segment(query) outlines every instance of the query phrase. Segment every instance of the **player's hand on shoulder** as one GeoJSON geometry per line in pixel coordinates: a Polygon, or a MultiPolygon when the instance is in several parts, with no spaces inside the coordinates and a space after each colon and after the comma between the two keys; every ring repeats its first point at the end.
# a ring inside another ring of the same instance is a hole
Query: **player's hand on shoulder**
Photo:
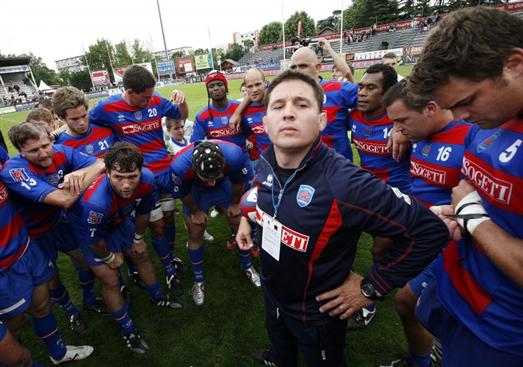
{"type": "Polygon", "coordinates": [[[229,121],[229,125],[230,129],[236,132],[239,132],[240,128],[241,115],[236,113],[234,113],[230,116],[229,121]]]}
{"type": "Polygon", "coordinates": [[[410,142],[409,139],[394,128],[393,128],[389,137],[388,143],[387,144],[387,148],[392,152],[392,156],[395,161],[400,161],[403,156],[408,150],[410,146],[410,142]]]}
{"type": "Polygon", "coordinates": [[[80,195],[83,190],[82,183],[86,174],[83,170],[79,172],[72,172],[65,175],[62,183],[58,185],[58,188],[68,191],[74,195],[80,195]]]}

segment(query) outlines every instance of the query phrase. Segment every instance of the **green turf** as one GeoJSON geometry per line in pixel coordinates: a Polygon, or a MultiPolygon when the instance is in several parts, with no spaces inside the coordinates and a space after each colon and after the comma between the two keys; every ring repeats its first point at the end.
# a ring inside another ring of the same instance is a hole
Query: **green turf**
{"type": "MultiPolygon", "coordinates": [[[[248,282],[241,272],[237,253],[226,250],[225,243],[231,234],[222,215],[209,222],[209,232],[215,236],[215,241],[205,245],[206,302],[204,306],[196,308],[188,292],[193,280],[190,272],[182,275],[186,291],[183,299],[185,306],[183,310],[171,310],[159,309],[149,303],[146,293],[131,284],[132,299],[130,313],[139,329],[151,347],[151,351],[142,356],[129,352],[124,345],[117,326],[111,317],[88,313],[82,314],[89,327],[87,334],[81,338],[71,333],[63,312],[53,305],[65,342],[71,344],[89,344],[95,347],[94,355],[82,362],[75,362],[74,366],[112,366],[139,367],[174,366],[231,367],[258,366],[250,359],[250,352],[269,345],[264,326],[262,293],[248,282]]],[[[350,366],[374,366],[396,359],[407,348],[398,318],[394,311],[392,295],[378,305],[378,313],[368,329],[347,333],[347,357],[350,366]]],[[[203,83],[179,86],[186,93],[190,108],[190,118],[207,103],[203,83]]],[[[81,303],[81,296],[74,271],[68,259],[60,256],[59,263],[62,277],[76,304],[81,303]]],[[[360,242],[355,267],[357,271],[364,274],[369,270],[371,262],[370,251],[370,237],[364,234],[360,242]]],[[[23,342],[32,352],[36,359],[49,363],[43,343],[36,339],[28,324],[24,331],[23,342]]],[[[179,214],[176,222],[178,230],[176,244],[178,255],[189,265],[189,261],[185,248],[186,237],[179,214]]],[[[5,136],[8,129],[12,124],[24,120],[26,112],[0,116],[0,127],[5,136]]],[[[240,81],[230,81],[230,98],[238,98],[240,81]]],[[[164,276],[157,258],[154,254],[153,259],[159,275],[164,276]]],[[[172,88],[166,87],[159,90],[164,96],[168,96],[172,88]]],[[[400,70],[401,75],[407,75],[408,71],[400,70]]],[[[357,78],[361,78],[361,71],[357,71],[357,78]]],[[[255,265],[260,266],[256,258],[255,265]]]]}

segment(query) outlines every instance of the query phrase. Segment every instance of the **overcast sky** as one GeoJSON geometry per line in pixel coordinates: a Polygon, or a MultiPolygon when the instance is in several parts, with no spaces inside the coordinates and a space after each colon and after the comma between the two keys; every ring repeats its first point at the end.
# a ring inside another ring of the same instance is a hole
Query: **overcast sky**
{"type": "MultiPolygon", "coordinates": [[[[115,43],[125,40],[129,42],[136,38],[155,50],[163,50],[163,42],[157,8],[156,0],[89,0],[85,1],[71,0],[26,0],[22,2],[14,1],[2,1],[2,23],[3,35],[0,39],[0,53],[5,54],[32,53],[43,58],[48,67],[56,69],[54,61],[83,54],[83,50],[100,38],[106,38],[115,43]]],[[[281,21],[282,15],[281,0],[264,0],[257,2],[238,0],[215,1],[203,0],[159,0],[161,8],[166,40],[168,49],[184,46],[190,46],[195,48],[208,47],[209,41],[207,27],[209,27],[213,46],[233,42],[233,32],[245,32],[257,29],[272,21],[281,21]]],[[[284,0],[283,9],[285,20],[296,11],[305,10],[317,21],[331,15],[333,10],[348,6],[351,0],[324,0],[320,1],[284,0]]]]}

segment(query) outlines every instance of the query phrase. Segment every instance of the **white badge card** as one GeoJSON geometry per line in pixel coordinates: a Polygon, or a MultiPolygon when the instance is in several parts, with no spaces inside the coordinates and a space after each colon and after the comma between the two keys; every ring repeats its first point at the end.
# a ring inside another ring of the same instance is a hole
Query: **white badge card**
{"type": "Polygon", "coordinates": [[[263,215],[263,227],[262,244],[262,248],[276,260],[279,262],[282,231],[282,225],[280,222],[268,215],[263,215]]]}

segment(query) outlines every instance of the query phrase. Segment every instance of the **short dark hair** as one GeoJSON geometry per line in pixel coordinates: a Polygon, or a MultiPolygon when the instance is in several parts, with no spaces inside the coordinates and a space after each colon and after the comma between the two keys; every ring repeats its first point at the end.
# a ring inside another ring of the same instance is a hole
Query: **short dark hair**
{"type": "Polygon", "coordinates": [[[147,69],[138,65],[134,65],[127,68],[123,76],[123,85],[125,90],[130,89],[136,93],[141,93],[147,89],[152,88],[156,85],[156,80],[153,74],[147,69]]]}
{"type": "Polygon", "coordinates": [[[417,95],[411,92],[407,87],[407,79],[403,79],[390,88],[385,94],[382,99],[382,103],[385,108],[387,108],[391,105],[398,100],[402,100],[406,107],[410,110],[414,110],[421,113],[423,110],[432,99],[431,97],[427,96],[423,96],[417,95]]]}
{"type": "Polygon", "coordinates": [[[390,66],[382,63],[378,63],[373,65],[366,69],[365,74],[373,74],[382,73],[383,75],[382,83],[383,93],[387,92],[389,88],[396,84],[398,77],[396,71],[390,66]]]}
{"type": "Polygon", "coordinates": [[[141,153],[135,145],[129,142],[117,142],[110,147],[104,157],[104,161],[107,172],[114,170],[121,172],[131,172],[138,168],[141,169],[143,165],[143,157],[141,153]]]}
{"type": "Polygon", "coordinates": [[[166,117],[165,120],[166,129],[168,130],[171,129],[174,124],[175,123],[179,122],[183,122],[186,120],[180,119],[175,119],[170,117],[166,117]]]}
{"type": "Polygon", "coordinates": [[[382,57],[382,59],[392,59],[392,58],[396,59],[398,58],[396,54],[393,52],[389,52],[385,53],[382,57]]]}
{"type": "Polygon", "coordinates": [[[22,146],[29,140],[38,140],[43,136],[47,136],[51,140],[48,132],[43,126],[29,122],[25,122],[20,124],[12,126],[8,133],[9,138],[14,147],[20,152],[22,146]]]}
{"type": "Polygon", "coordinates": [[[89,105],[88,100],[84,93],[78,89],[72,86],[66,86],[60,88],[53,94],[52,101],[53,110],[57,116],[63,119],[66,117],[66,110],[83,106],[84,106],[87,112],[89,105]]]}
{"type": "Polygon", "coordinates": [[[54,117],[52,113],[47,109],[42,107],[38,107],[30,111],[26,118],[26,122],[39,121],[44,121],[51,125],[54,123],[54,117]]]}
{"type": "Polygon", "coordinates": [[[324,92],[318,81],[311,77],[303,73],[292,71],[290,69],[280,74],[273,80],[269,86],[265,94],[265,104],[268,105],[269,103],[271,94],[275,87],[284,82],[287,81],[297,80],[302,81],[309,85],[313,90],[316,101],[320,112],[322,111],[323,100],[324,96],[324,92]]]}
{"type": "Polygon", "coordinates": [[[453,76],[476,82],[488,79],[494,79],[502,75],[505,59],[517,48],[523,48],[523,19],[505,11],[487,7],[474,7],[460,10],[447,15],[427,38],[420,59],[414,68],[410,78],[409,88],[417,94],[430,94],[449,82],[449,77],[453,76]]]}

